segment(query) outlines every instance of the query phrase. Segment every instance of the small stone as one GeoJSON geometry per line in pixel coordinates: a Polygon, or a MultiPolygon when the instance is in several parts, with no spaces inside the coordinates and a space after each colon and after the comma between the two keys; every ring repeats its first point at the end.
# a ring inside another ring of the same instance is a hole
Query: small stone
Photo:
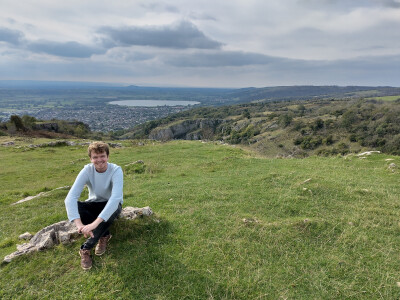
{"type": "Polygon", "coordinates": [[[26,233],[21,234],[18,238],[22,240],[29,240],[34,236],[28,232],[24,232],[26,233]]]}
{"type": "Polygon", "coordinates": [[[243,217],[242,222],[246,224],[253,223],[259,223],[259,221],[257,219],[253,218],[244,218],[243,217]]]}
{"type": "Polygon", "coordinates": [[[138,160],[134,162],[132,162],[130,163],[125,165],[125,167],[132,165],[139,164],[144,164],[144,161],[142,160],[138,160]]]}
{"type": "Polygon", "coordinates": [[[400,287],[400,282],[398,282],[396,283],[397,287],[400,287]]]}
{"type": "Polygon", "coordinates": [[[363,156],[367,155],[368,156],[374,153],[380,154],[382,152],[378,151],[368,151],[364,152],[356,155],[359,156],[363,156]]]}

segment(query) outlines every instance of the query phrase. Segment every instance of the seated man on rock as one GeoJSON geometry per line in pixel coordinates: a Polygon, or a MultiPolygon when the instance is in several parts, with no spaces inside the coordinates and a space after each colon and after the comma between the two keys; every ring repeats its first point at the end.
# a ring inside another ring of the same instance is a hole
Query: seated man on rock
{"type": "Polygon", "coordinates": [[[92,142],[88,148],[88,153],[91,163],[84,166],[78,175],[65,200],[65,204],[69,221],[74,222],[79,232],[83,234],[87,239],[80,249],[81,265],[84,270],[89,270],[92,266],[91,250],[96,244],[95,254],[100,256],[105,252],[107,243],[111,237],[109,228],[113,222],[118,216],[122,210],[123,194],[123,173],[121,167],[112,163],[108,163],[109,155],[109,145],[103,142],[92,142]],[[89,197],[85,202],[78,201],[85,185],[87,185],[89,192],[89,197]]]}

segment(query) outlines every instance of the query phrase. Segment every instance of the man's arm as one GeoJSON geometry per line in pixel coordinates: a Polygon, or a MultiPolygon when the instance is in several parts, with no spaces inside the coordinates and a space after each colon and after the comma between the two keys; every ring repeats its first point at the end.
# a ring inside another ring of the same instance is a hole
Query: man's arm
{"type": "Polygon", "coordinates": [[[68,218],[70,221],[74,221],[75,225],[77,225],[77,224],[74,220],[79,219],[80,224],[78,222],[78,225],[79,225],[83,223],[80,221],[80,217],[78,209],[78,204],[77,202],[88,179],[88,176],[85,169],[82,169],[78,175],[65,200],[65,204],[67,212],[68,218]]]}
{"type": "Polygon", "coordinates": [[[112,190],[111,195],[106,205],[98,217],[106,221],[110,218],[113,213],[118,209],[118,204],[122,203],[123,197],[123,174],[122,170],[119,166],[112,176],[112,190]]]}

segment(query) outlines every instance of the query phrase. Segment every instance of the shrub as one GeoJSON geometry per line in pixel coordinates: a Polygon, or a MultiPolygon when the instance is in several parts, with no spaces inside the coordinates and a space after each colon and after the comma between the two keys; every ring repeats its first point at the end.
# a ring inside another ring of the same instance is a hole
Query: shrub
{"type": "Polygon", "coordinates": [[[126,166],[125,167],[125,173],[128,174],[141,174],[145,172],[146,170],[146,165],[142,162],[137,162],[130,164],[126,166]]]}
{"type": "Polygon", "coordinates": [[[36,118],[28,115],[23,115],[22,118],[23,125],[27,128],[28,128],[32,129],[34,126],[37,120],[36,118]]]}
{"type": "Polygon", "coordinates": [[[298,131],[299,131],[305,127],[305,125],[303,121],[300,120],[293,123],[293,130],[298,131]]]}
{"type": "Polygon", "coordinates": [[[350,134],[349,139],[350,142],[357,142],[358,140],[358,138],[356,134],[350,134]]]}
{"type": "Polygon", "coordinates": [[[25,130],[25,128],[23,124],[22,119],[17,115],[11,115],[10,119],[10,123],[12,123],[15,127],[17,131],[24,130],[25,130]]]}
{"type": "Polygon", "coordinates": [[[294,145],[299,145],[303,142],[304,138],[305,137],[300,136],[300,137],[295,138],[294,143],[294,145]]]}
{"type": "Polygon", "coordinates": [[[324,126],[324,121],[321,119],[319,118],[313,122],[310,127],[311,127],[311,128],[314,132],[319,130],[323,128],[324,126]]]}
{"type": "Polygon", "coordinates": [[[344,155],[348,153],[349,153],[350,146],[343,142],[338,145],[338,149],[337,149],[340,154],[344,155]]]}
{"type": "Polygon", "coordinates": [[[323,141],[325,145],[332,145],[334,142],[333,137],[334,136],[330,135],[326,137],[323,141]]]}
{"type": "Polygon", "coordinates": [[[280,125],[284,128],[285,128],[291,124],[293,118],[290,114],[286,113],[281,115],[280,114],[278,121],[280,125]]]}
{"type": "Polygon", "coordinates": [[[307,137],[304,137],[300,145],[301,148],[305,150],[311,150],[315,149],[322,144],[322,138],[319,136],[315,137],[309,136],[305,136],[307,137]]]}
{"type": "Polygon", "coordinates": [[[242,117],[243,115],[243,119],[244,118],[250,119],[251,117],[250,113],[248,109],[245,109],[243,112],[242,117]]]}
{"type": "Polygon", "coordinates": [[[342,115],[342,119],[341,123],[343,127],[347,128],[352,126],[353,124],[357,123],[358,119],[357,114],[355,111],[351,110],[349,110],[342,115]]]}

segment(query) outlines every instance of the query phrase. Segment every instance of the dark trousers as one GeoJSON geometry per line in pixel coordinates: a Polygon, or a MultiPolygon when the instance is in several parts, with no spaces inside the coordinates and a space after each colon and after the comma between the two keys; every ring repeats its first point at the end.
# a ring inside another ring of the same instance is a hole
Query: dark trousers
{"type": "MultiPolygon", "coordinates": [[[[97,243],[101,237],[106,236],[110,234],[109,229],[114,220],[118,217],[121,212],[122,208],[121,204],[119,204],[118,208],[111,216],[106,222],[104,221],[98,225],[96,229],[93,231],[94,237],[89,237],[86,241],[81,247],[81,249],[92,249],[97,243]]],[[[81,219],[82,223],[85,225],[89,224],[96,220],[96,219],[104,208],[107,202],[84,202],[78,201],[78,209],[81,219]]]]}

